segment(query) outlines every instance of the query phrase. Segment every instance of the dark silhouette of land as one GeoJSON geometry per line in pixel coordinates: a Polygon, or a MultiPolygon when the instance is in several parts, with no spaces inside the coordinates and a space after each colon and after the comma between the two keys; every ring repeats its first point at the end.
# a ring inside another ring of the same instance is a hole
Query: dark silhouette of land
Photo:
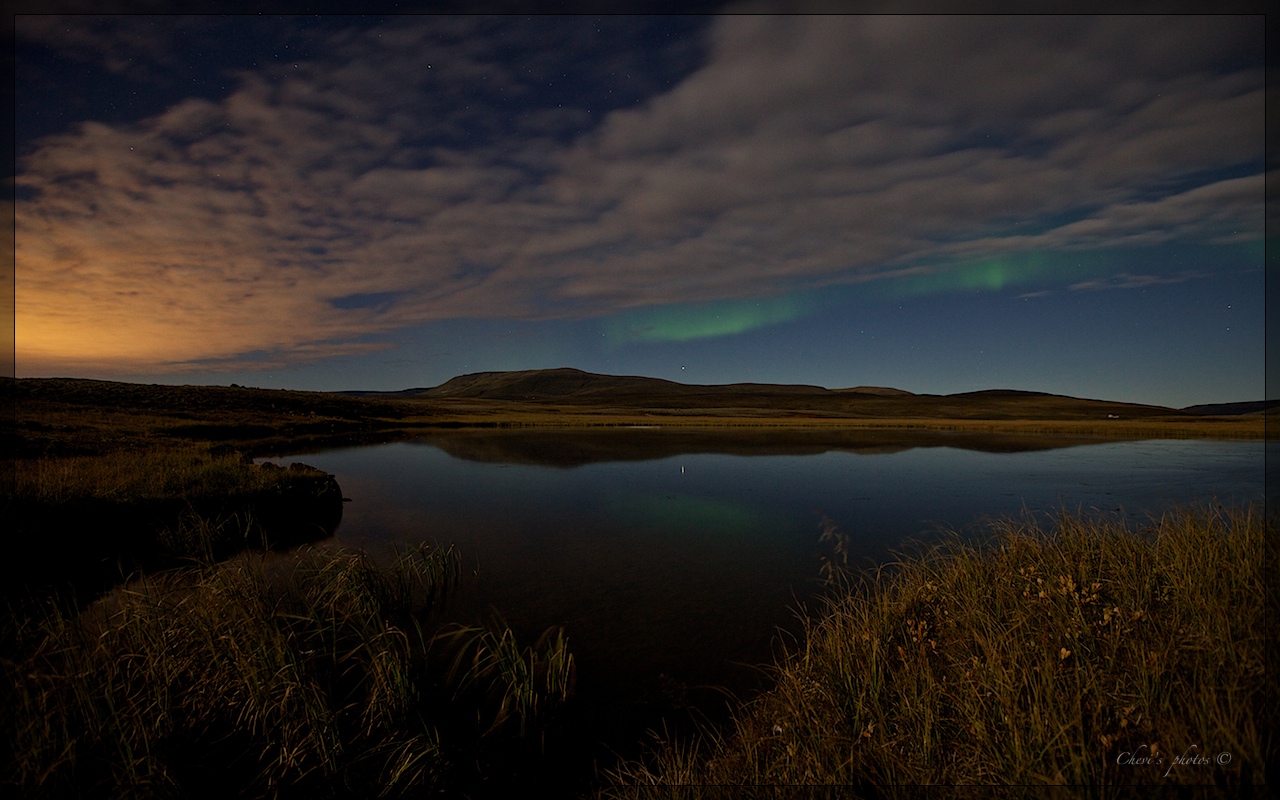
{"type": "Polygon", "coordinates": [[[642,409],[750,410],[760,412],[799,412],[856,417],[910,417],[972,419],[1106,419],[1108,414],[1136,418],[1178,415],[1177,411],[1163,407],[1082,399],[1014,390],[991,390],[949,395],[915,394],[901,390],[877,387],[859,387],[834,390],[816,386],[745,383],[721,385],[692,385],[651,378],[595,375],[570,368],[533,371],[480,373],[460,376],[416,396],[433,399],[482,399],[541,404],[557,404],[642,409]]]}
{"type": "Polygon", "coordinates": [[[695,412],[709,416],[788,419],[881,419],[1062,421],[1067,420],[1187,420],[1195,416],[1236,415],[1245,404],[1227,404],[1220,413],[1207,406],[1189,412],[1161,406],[1063,396],[1039,392],[999,389],[945,395],[917,394],[896,388],[863,386],[831,390],[820,386],[741,383],[718,385],[685,384],[647,377],[599,375],[568,368],[559,369],[476,373],[456,377],[436,387],[408,389],[396,392],[342,392],[347,396],[451,403],[454,408],[463,408],[465,403],[503,403],[524,409],[550,408],[610,410],[620,412],[684,413],[695,412]]]}
{"type": "Polygon", "coordinates": [[[760,384],[692,385],[645,377],[600,375],[565,368],[463,375],[435,387],[388,391],[309,392],[230,386],[169,386],[77,379],[20,379],[13,382],[15,414],[11,450],[17,457],[83,455],[202,441],[261,455],[343,443],[375,441],[449,429],[588,428],[654,425],[664,427],[737,428],[908,429],[1129,438],[1166,436],[1263,437],[1264,412],[1236,413],[1245,404],[1180,410],[1158,406],[1010,390],[992,390],[946,395],[918,394],[885,387],[822,388],[817,386],[760,384]]]}

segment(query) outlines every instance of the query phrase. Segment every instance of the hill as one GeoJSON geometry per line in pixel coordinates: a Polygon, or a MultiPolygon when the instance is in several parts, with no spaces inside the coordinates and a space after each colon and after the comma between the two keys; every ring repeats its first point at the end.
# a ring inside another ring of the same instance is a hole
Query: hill
{"type": "Polygon", "coordinates": [[[685,398],[730,395],[765,395],[812,396],[830,393],[826,388],[816,386],[743,383],[720,385],[684,384],[656,378],[602,375],[569,368],[558,369],[477,373],[460,376],[424,392],[419,396],[435,398],[480,398],[530,402],[553,400],[559,402],[571,399],[590,400],[616,400],[620,398],[685,398]]]}
{"type": "Polygon", "coordinates": [[[684,384],[656,378],[594,374],[571,368],[477,373],[458,376],[436,387],[384,394],[409,399],[448,401],[487,401],[539,406],[597,407],[623,410],[761,412],[849,417],[910,417],[967,419],[1075,419],[1142,418],[1183,415],[1167,407],[1067,397],[1043,393],[1011,390],[991,390],[945,395],[914,394],[900,389],[864,386],[841,389],[804,385],[741,383],[718,385],[684,384]]]}
{"type": "Polygon", "coordinates": [[[1280,400],[1273,400],[1245,402],[1195,405],[1180,409],[1186,413],[1199,415],[1228,416],[1250,414],[1267,411],[1273,408],[1280,407],[1280,400]]]}

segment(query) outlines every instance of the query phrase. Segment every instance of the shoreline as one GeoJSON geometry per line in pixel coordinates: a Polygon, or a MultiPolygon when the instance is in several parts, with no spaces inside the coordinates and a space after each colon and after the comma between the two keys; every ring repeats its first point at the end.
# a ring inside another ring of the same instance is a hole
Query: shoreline
{"type": "Polygon", "coordinates": [[[930,417],[872,418],[757,416],[724,416],[712,414],[685,414],[654,411],[638,415],[579,412],[571,415],[517,411],[513,413],[482,415],[462,414],[405,425],[389,430],[409,434],[418,431],[501,429],[585,430],[589,429],[706,430],[761,429],[832,431],[948,431],[1001,434],[1056,434],[1114,439],[1163,438],[1259,439],[1267,437],[1265,421],[1261,418],[1237,419],[1217,417],[1195,418],[1114,420],[939,418],[930,417]]]}
{"type": "Polygon", "coordinates": [[[607,430],[645,429],[656,432],[696,430],[736,433],[747,431],[794,431],[844,433],[870,431],[1068,436],[1115,440],[1161,438],[1268,439],[1268,411],[1235,416],[1202,416],[1151,407],[1060,397],[986,394],[976,399],[938,397],[899,399],[873,396],[829,406],[787,396],[700,398],[627,397],[551,400],[472,398],[361,398],[322,393],[221,387],[150,386],[69,379],[26,379],[15,382],[14,456],[18,458],[89,455],[126,450],[166,449],[196,443],[258,455],[302,448],[326,448],[454,430],[607,430]]]}

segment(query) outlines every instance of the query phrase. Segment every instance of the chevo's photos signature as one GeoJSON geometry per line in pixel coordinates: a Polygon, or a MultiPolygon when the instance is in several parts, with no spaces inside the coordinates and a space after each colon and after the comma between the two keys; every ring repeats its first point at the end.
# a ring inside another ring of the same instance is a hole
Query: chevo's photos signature
{"type": "MultiPolygon", "coordinates": [[[[1185,766],[1200,768],[1216,766],[1226,767],[1230,764],[1233,757],[1230,752],[1222,751],[1213,756],[1201,754],[1199,745],[1191,745],[1180,755],[1172,756],[1168,767],[1161,777],[1168,778],[1176,768],[1185,766]]],[[[1165,755],[1156,747],[1143,744],[1133,751],[1125,751],[1119,754],[1116,763],[1121,766],[1129,766],[1140,767],[1144,766],[1161,767],[1165,765],[1165,755]]]]}

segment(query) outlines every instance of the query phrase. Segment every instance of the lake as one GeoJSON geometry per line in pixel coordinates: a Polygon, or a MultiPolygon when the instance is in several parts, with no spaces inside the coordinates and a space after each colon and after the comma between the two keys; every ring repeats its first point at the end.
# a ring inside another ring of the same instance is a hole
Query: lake
{"type": "Polygon", "coordinates": [[[1215,502],[1230,505],[1262,500],[1265,445],[1259,441],[1152,440],[1126,441],[948,434],[628,429],[603,431],[458,431],[405,441],[272,458],[279,464],[302,461],[334,474],[348,499],[335,542],[384,557],[423,540],[455,546],[462,555],[466,577],[449,611],[451,618],[475,623],[495,609],[528,642],[552,624],[565,626],[579,669],[579,691],[596,711],[602,738],[636,739],[635,725],[651,725],[682,706],[714,704],[719,686],[744,695],[763,685],[762,664],[772,663],[777,643],[798,630],[796,610],[820,591],[824,524],[833,524],[847,539],[853,564],[881,564],[909,540],[935,540],[944,527],[972,536],[984,518],[1027,513],[1043,516],[1064,510],[1121,514],[1137,522],[1180,505],[1215,502]]]}

